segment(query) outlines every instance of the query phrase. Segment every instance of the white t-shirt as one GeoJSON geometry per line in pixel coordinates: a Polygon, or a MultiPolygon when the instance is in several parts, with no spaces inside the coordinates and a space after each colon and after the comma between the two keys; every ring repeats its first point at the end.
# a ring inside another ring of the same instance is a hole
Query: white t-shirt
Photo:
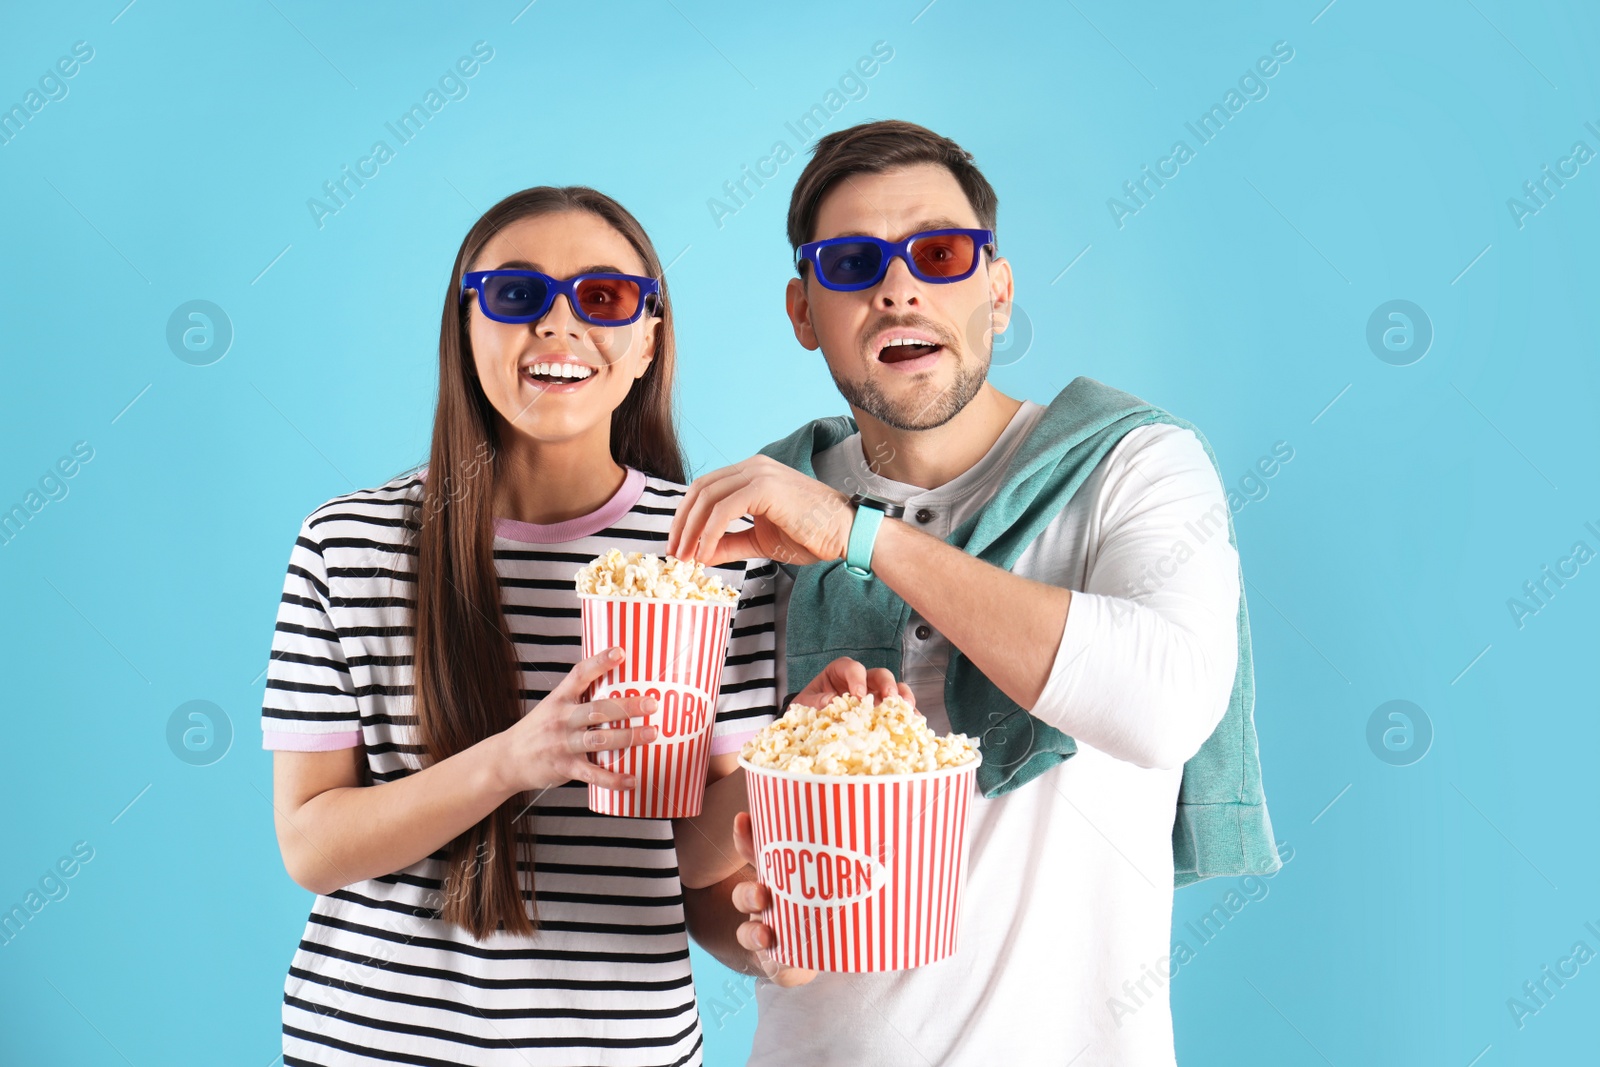
{"type": "MultiPolygon", "coordinates": [[[[870,975],[823,974],[801,988],[758,984],[759,1019],[750,1064],[975,1065],[1162,1065],[1175,1063],[1167,985],[1157,978],[1170,952],[1173,869],[1171,835],[1183,766],[1227,711],[1237,657],[1238,557],[1227,538],[1225,493],[1197,436],[1173,425],[1151,424],[1128,433],[1012,568],[1016,574],[1074,590],[1064,633],[1038,636],[1061,645],[1034,714],[1076,739],[1077,753],[1028,784],[996,799],[973,798],[968,833],[969,854],[956,954],[923,968],[870,975]]],[[[1026,401],[988,454],[962,476],[932,491],[887,480],[871,472],[858,434],[815,458],[820,481],[906,505],[905,521],[942,539],[990,500],[1014,451],[1045,409],[1026,401]]],[[[906,626],[901,674],[935,731],[949,731],[943,688],[950,643],[914,613],[906,626]]],[[[777,592],[780,693],[790,580],[780,572],[777,592]]]]}
{"type": "MultiPolygon", "coordinates": [[[[700,1064],[702,1047],[671,820],[603,816],[587,810],[587,786],[571,782],[538,795],[532,817],[539,931],[531,937],[496,934],[482,941],[438,918],[444,850],[405,869],[317,896],[284,985],[284,1064],[631,1065],[700,1064]]],[[[317,752],[361,745],[373,783],[391,782],[421,768],[410,689],[415,555],[408,524],[415,524],[422,480],[414,475],[331,501],[306,519],[292,554],[274,638],[263,711],[265,748],[317,752]]],[[[516,648],[525,708],[543,698],[581,656],[580,617],[573,581],[578,568],[606,550],[661,552],[683,487],[632,470],[614,498],[594,514],[552,526],[498,520],[494,548],[504,611],[516,648]]],[[[772,564],[758,560],[711,569],[740,592],[716,710],[713,753],[733,751],[774,716],[772,564]]]]}

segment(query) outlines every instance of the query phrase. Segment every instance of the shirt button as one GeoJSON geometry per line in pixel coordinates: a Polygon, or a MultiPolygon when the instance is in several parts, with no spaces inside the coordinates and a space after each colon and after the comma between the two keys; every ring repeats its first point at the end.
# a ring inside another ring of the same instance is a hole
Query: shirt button
{"type": "Polygon", "coordinates": [[[916,511],[915,516],[916,521],[922,524],[926,524],[932,521],[935,516],[931,510],[923,508],[916,511]]]}
{"type": "Polygon", "coordinates": [[[933,632],[931,628],[926,624],[919,624],[913,632],[918,640],[926,641],[932,636],[933,632]]]}

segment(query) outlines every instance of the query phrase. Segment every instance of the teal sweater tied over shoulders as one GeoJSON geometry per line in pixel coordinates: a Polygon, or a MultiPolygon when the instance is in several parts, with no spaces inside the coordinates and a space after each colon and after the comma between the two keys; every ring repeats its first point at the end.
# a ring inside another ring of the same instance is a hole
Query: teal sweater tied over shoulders
{"type": "MultiPolygon", "coordinates": [[[[1026,548],[1064,508],[1093,470],[1130,430],[1153,423],[1172,424],[1195,432],[1215,468],[1217,459],[1205,438],[1193,425],[1133,396],[1080,376],[1054,399],[1010,460],[998,490],[982,510],[951,533],[949,544],[1009,571],[1026,548]]],[[[1255,690],[1250,633],[1241,571],[1237,666],[1227,712],[1196,754],[1184,764],[1172,837],[1176,887],[1217,876],[1272,873],[1281,866],[1264,797],[1253,714],[1255,690]]],[[[786,660],[789,679],[816,677],[833,658],[850,656],[869,666],[902,671],[902,638],[911,608],[879,579],[864,581],[846,573],[843,560],[784,568],[794,579],[786,625],[786,660]]],[[[1021,787],[1077,752],[1073,738],[1029,713],[1004,694],[959,651],[952,649],[946,680],[945,705],[953,730],[980,738],[983,757],[976,779],[983,797],[994,798],[1021,787]]],[[[848,416],[815,420],[761,452],[814,478],[813,457],[858,432],[848,416]]],[[[1229,541],[1238,549],[1230,508],[1227,517],[1229,541]]]]}

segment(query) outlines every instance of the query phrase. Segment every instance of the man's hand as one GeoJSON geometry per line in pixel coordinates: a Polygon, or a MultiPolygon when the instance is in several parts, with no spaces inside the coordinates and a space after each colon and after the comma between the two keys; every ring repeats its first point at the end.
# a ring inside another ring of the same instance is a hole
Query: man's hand
{"type": "Polygon", "coordinates": [[[915,707],[915,699],[909,686],[902,682],[897,682],[892,672],[882,668],[868,669],[858,661],[847,657],[841,657],[834,660],[795,697],[793,702],[812,707],[821,707],[838,695],[866,696],[870,693],[877,702],[896,694],[915,707]]]}
{"type": "MultiPolygon", "coordinates": [[[[774,957],[772,950],[776,943],[776,936],[772,928],[760,921],[761,912],[770,905],[770,893],[756,881],[750,880],[737,885],[732,891],[732,902],[735,908],[749,915],[750,920],[740,925],[736,934],[739,944],[750,952],[765,976],[777,986],[788,988],[809,983],[817,976],[817,971],[785,966],[774,957]]],[[[753,869],[757,861],[750,814],[741,812],[734,817],[734,841],[739,854],[753,869]]]]}
{"type": "Polygon", "coordinates": [[[734,560],[764,557],[784,563],[801,564],[840,559],[845,555],[854,514],[846,495],[771,458],[762,455],[710,472],[692,482],[669,530],[668,555],[715,565],[734,560]],[[729,526],[747,514],[755,524],[750,530],[728,534],[729,526]]]}

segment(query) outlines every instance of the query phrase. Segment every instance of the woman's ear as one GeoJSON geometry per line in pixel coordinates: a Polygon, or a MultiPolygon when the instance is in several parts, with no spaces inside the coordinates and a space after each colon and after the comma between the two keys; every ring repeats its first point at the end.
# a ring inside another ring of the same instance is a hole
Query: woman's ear
{"type": "Polygon", "coordinates": [[[636,380],[642,377],[648,370],[655,358],[657,333],[661,322],[660,318],[651,316],[643,320],[644,324],[643,340],[644,346],[634,378],[636,380]]]}

